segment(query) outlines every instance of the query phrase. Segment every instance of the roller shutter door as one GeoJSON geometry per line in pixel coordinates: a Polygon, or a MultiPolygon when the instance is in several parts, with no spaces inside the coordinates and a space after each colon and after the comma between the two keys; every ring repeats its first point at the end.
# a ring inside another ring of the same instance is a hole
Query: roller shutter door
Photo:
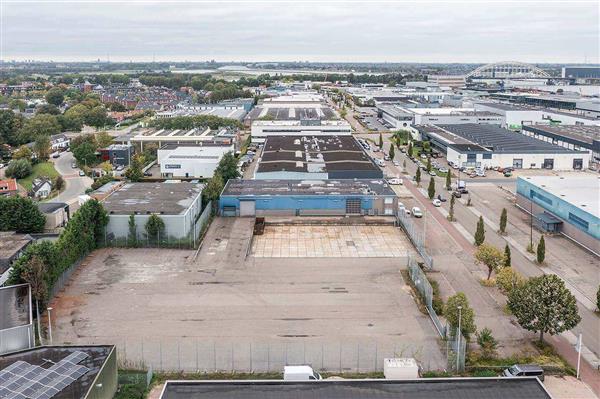
{"type": "Polygon", "coordinates": [[[240,216],[243,217],[250,217],[248,216],[254,217],[256,213],[255,205],[255,201],[240,201],[240,216]]]}

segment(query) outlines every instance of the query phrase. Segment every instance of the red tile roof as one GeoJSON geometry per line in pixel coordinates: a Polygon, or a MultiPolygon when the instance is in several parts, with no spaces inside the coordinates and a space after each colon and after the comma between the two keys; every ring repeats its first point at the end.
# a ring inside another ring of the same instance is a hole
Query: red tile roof
{"type": "Polygon", "coordinates": [[[13,191],[17,191],[17,183],[16,179],[7,179],[5,180],[0,180],[0,192],[13,191]]]}

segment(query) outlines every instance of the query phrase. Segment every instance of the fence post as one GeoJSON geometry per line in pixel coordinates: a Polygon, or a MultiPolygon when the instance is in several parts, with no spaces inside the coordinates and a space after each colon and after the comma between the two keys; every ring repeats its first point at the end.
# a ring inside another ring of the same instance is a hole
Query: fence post
{"type": "Polygon", "coordinates": [[[270,344],[266,344],[268,345],[267,360],[267,372],[271,371],[270,370],[270,344]]]}
{"type": "Polygon", "coordinates": [[[378,356],[378,344],[376,340],[375,345],[375,364],[374,371],[377,372],[378,356]]]}

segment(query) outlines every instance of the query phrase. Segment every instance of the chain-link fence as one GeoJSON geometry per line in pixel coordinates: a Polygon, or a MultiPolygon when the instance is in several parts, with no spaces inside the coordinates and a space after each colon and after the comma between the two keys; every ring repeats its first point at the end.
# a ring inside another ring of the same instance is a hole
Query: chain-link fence
{"type": "MultiPolygon", "coordinates": [[[[242,372],[282,372],[285,365],[309,365],[320,371],[339,372],[359,372],[363,373],[383,371],[383,358],[400,357],[413,357],[418,361],[424,371],[445,369],[445,358],[438,345],[422,346],[409,342],[322,342],[312,341],[290,342],[250,342],[221,340],[213,341],[192,337],[149,338],[125,339],[120,337],[103,337],[97,341],[116,344],[119,364],[120,368],[141,370],[150,368],[156,372],[242,372]]],[[[93,339],[86,338],[88,343],[94,343],[93,339]]]]}
{"type": "Polygon", "coordinates": [[[201,214],[199,215],[189,233],[184,237],[178,237],[177,234],[181,232],[179,225],[176,231],[170,231],[168,224],[165,224],[163,229],[157,231],[156,236],[151,236],[143,231],[143,229],[136,229],[135,234],[130,233],[125,236],[116,236],[105,229],[105,233],[101,245],[109,247],[140,247],[163,248],[193,249],[197,248],[211,220],[212,202],[209,202],[201,214]]]}
{"type": "Polygon", "coordinates": [[[425,264],[428,269],[433,269],[433,259],[427,252],[425,248],[425,236],[424,232],[417,227],[412,218],[403,212],[398,212],[396,217],[398,225],[403,229],[416,249],[423,259],[425,264]]]}
{"type": "Polygon", "coordinates": [[[424,302],[430,317],[440,337],[444,338],[446,335],[446,328],[440,320],[433,307],[433,289],[425,274],[418,264],[410,255],[408,258],[408,269],[410,277],[422,298],[424,302]]]}
{"type": "Polygon", "coordinates": [[[433,308],[433,289],[425,274],[416,261],[412,258],[408,256],[408,269],[410,277],[423,300],[428,313],[433,323],[441,338],[446,340],[446,346],[447,370],[451,372],[464,372],[467,341],[458,331],[458,327],[456,330],[450,329],[442,323],[437,314],[433,308]]]}

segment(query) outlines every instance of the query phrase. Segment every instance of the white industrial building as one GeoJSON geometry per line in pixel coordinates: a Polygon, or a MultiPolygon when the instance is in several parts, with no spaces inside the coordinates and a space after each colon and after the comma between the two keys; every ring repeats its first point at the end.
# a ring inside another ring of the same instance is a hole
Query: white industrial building
{"type": "Polygon", "coordinates": [[[421,125],[416,127],[424,140],[428,140],[436,147],[446,154],[448,161],[464,167],[482,167],[486,168],[503,167],[512,167],[516,169],[523,169],[583,170],[588,167],[591,155],[588,151],[575,151],[547,142],[542,141],[492,125],[480,124],[459,124],[455,125],[421,125]]]}
{"type": "Polygon", "coordinates": [[[352,130],[350,124],[344,120],[255,120],[251,126],[251,135],[253,143],[263,143],[267,137],[278,136],[320,136],[343,135],[352,135],[352,130]]]}
{"type": "Polygon", "coordinates": [[[125,183],[107,196],[102,203],[108,214],[109,220],[106,230],[107,239],[126,239],[130,233],[129,220],[130,216],[134,215],[137,237],[142,240],[145,236],[145,225],[152,214],[158,215],[163,221],[165,226],[163,234],[171,239],[195,239],[195,224],[202,210],[201,196],[203,185],[186,182],[167,182],[163,183],[125,183]]]}
{"type": "Polygon", "coordinates": [[[468,123],[485,124],[504,125],[504,116],[487,111],[477,111],[473,108],[431,107],[426,108],[414,107],[405,107],[393,104],[385,104],[377,107],[379,113],[383,119],[397,129],[407,128],[413,125],[442,124],[463,124],[468,123]]]}
{"type": "Polygon", "coordinates": [[[157,162],[160,167],[161,176],[169,178],[211,178],[221,159],[226,153],[234,151],[234,145],[182,144],[172,144],[163,145],[157,152],[157,162]]]}
{"type": "Polygon", "coordinates": [[[505,118],[504,126],[512,129],[519,130],[523,125],[545,123],[558,123],[568,125],[591,125],[600,126],[600,119],[579,114],[574,112],[562,111],[551,109],[502,103],[483,102],[479,103],[475,103],[474,107],[476,111],[487,111],[501,115],[505,118]]]}

